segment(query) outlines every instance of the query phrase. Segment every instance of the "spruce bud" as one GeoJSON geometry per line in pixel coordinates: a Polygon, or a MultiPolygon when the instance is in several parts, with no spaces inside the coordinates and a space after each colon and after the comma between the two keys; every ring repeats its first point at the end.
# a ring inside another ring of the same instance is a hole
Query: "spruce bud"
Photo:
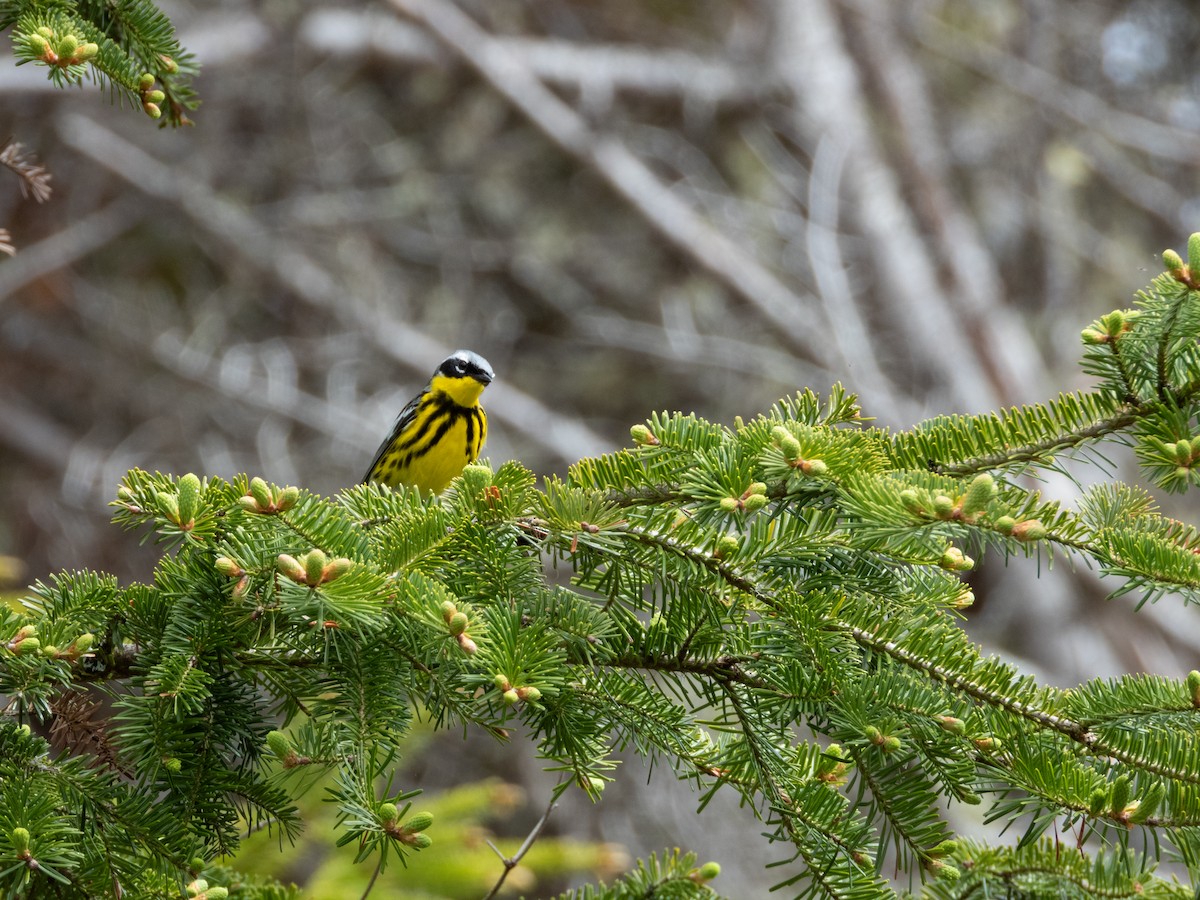
{"type": "Polygon", "coordinates": [[[1091,816],[1096,817],[1102,814],[1107,804],[1108,798],[1108,793],[1105,789],[1097,788],[1090,794],[1088,809],[1091,816]]]}
{"type": "Polygon", "coordinates": [[[1132,824],[1141,824],[1154,814],[1165,795],[1165,785],[1161,782],[1154,782],[1146,791],[1142,798],[1138,801],[1135,809],[1129,811],[1128,821],[1132,824]]]}
{"type": "Polygon", "coordinates": [[[738,508],[739,502],[735,497],[722,497],[719,502],[720,509],[725,512],[733,512],[738,508]]]}
{"type": "Polygon", "coordinates": [[[277,558],[277,570],[286,577],[295,582],[302,584],[306,582],[306,574],[305,567],[301,565],[299,561],[289,554],[280,554],[277,558]]]}
{"type": "Polygon", "coordinates": [[[1192,443],[1186,438],[1182,438],[1174,444],[1174,452],[1177,462],[1184,467],[1192,461],[1193,453],[1192,443]]]}
{"type": "Polygon", "coordinates": [[[295,752],[290,740],[283,732],[277,730],[273,730],[267,733],[266,740],[269,748],[279,760],[285,762],[294,757],[295,752]]]}
{"type": "Polygon", "coordinates": [[[965,517],[973,518],[985,509],[988,503],[996,496],[997,490],[994,479],[989,473],[981,473],[974,478],[968,487],[962,501],[962,511],[965,517]]]}
{"type": "Polygon", "coordinates": [[[943,494],[940,494],[934,497],[933,505],[933,509],[937,517],[941,519],[948,519],[952,516],[954,509],[954,502],[952,498],[943,494]]]}
{"type": "Polygon", "coordinates": [[[41,644],[39,639],[35,637],[28,637],[16,642],[10,642],[8,646],[13,653],[18,656],[25,656],[34,654],[41,651],[41,644]]]}
{"type": "Polygon", "coordinates": [[[430,812],[426,811],[415,814],[405,821],[403,827],[405,831],[412,833],[422,832],[428,829],[432,824],[434,820],[434,815],[430,812]]]}
{"type": "Polygon", "coordinates": [[[268,484],[260,477],[254,477],[249,484],[249,492],[256,502],[260,511],[265,512],[274,510],[273,495],[268,484]]]}
{"type": "Polygon", "coordinates": [[[805,460],[800,466],[801,471],[806,475],[816,478],[824,477],[828,475],[829,471],[828,465],[821,459],[812,459],[810,460],[805,460]]]}
{"type": "Polygon", "coordinates": [[[24,858],[29,854],[31,836],[29,830],[23,827],[16,827],[10,830],[10,839],[17,857],[24,858]]]}
{"type": "Polygon", "coordinates": [[[868,741],[875,744],[879,744],[882,742],[883,738],[881,731],[874,725],[868,725],[864,731],[864,735],[868,741]]]}
{"type": "Polygon", "coordinates": [[[955,735],[962,736],[966,734],[966,724],[962,719],[951,716],[941,716],[936,718],[939,725],[945,730],[955,735]]]}
{"type": "Polygon", "coordinates": [[[1200,671],[1193,670],[1188,673],[1186,680],[1186,684],[1189,694],[1191,702],[1194,708],[1200,708],[1200,671]]]}
{"type": "Polygon", "coordinates": [[[431,837],[424,832],[420,832],[409,835],[405,842],[417,850],[421,850],[426,849],[431,846],[433,842],[431,837]]]}
{"type": "Polygon", "coordinates": [[[468,627],[469,621],[468,617],[465,613],[459,612],[455,612],[448,623],[448,630],[451,635],[456,637],[464,633],[468,627]]]}
{"type": "Polygon", "coordinates": [[[274,495],[274,505],[278,511],[285,511],[291,508],[298,502],[300,495],[300,491],[298,487],[294,486],[286,486],[274,495]]]}
{"type": "Polygon", "coordinates": [[[736,553],[739,549],[740,545],[738,539],[734,536],[730,534],[723,534],[718,540],[713,552],[713,557],[717,559],[724,559],[736,553]]]}
{"type": "Polygon", "coordinates": [[[763,508],[769,503],[769,499],[762,493],[751,493],[742,501],[745,512],[754,512],[763,508]]]}
{"type": "Polygon", "coordinates": [[[214,561],[214,568],[221,574],[227,577],[239,577],[245,574],[245,570],[240,565],[230,558],[226,556],[218,556],[214,561]]]}
{"type": "Polygon", "coordinates": [[[80,46],[74,55],[74,59],[78,62],[84,62],[95,58],[99,51],[98,43],[88,42],[80,46]]]}
{"type": "Polygon", "coordinates": [[[974,567],[974,561],[971,557],[967,556],[957,547],[949,547],[945,551],[938,564],[942,568],[951,571],[968,571],[974,567]]]}
{"type": "Polygon", "coordinates": [[[913,489],[905,489],[899,493],[898,497],[901,503],[907,511],[916,514],[920,514],[924,513],[924,508],[919,493],[913,489]]]}
{"type": "Polygon", "coordinates": [[[321,575],[321,583],[332,582],[348,572],[354,565],[353,561],[344,557],[338,557],[328,562],[323,569],[321,575]]]}
{"type": "Polygon", "coordinates": [[[512,686],[508,677],[502,673],[498,673],[494,676],[493,681],[494,685],[501,691],[508,691],[512,686]]]}
{"type": "Polygon", "coordinates": [[[536,703],[541,699],[542,695],[541,690],[534,686],[524,686],[517,689],[518,696],[521,700],[536,703]]]}
{"type": "Polygon", "coordinates": [[[704,884],[715,879],[720,875],[721,869],[720,864],[714,861],[709,861],[692,871],[689,875],[689,879],[698,884],[704,884]]]}
{"type": "Polygon", "coordinates": [[[1016,520],[1011,516],[1000,516],[995,520],[994,525],[995,529],[1002,534],[1007,535],[1011,535],[1016,524],[1016,520]]]}
{"type": "Polygon", "coordinates": [[[465,633],[458,635],[456,639],[463,652],[469,656],[475,655],[478,651],[477,645],[469,635],[465,633]]]}
{"type": "Polygon", "coordinates": [[[1189,238],[1187,247],[1188,257],[1188,265],[1193,277],[1200,274],[1200,233],[1193,233],[1189,238]]]}
{"type": "MultiPolygon", "coordinates": [[[[150,102],[144,102],[142,105],[143,110],[151,119],[157,119],[161,117],[161,109],[157,104],[150,102]]],[[[217,888],[212,889],[217,891],[217,888]]]]}
{"type": "Polygon", "coordinates": [[[658,446],[660,442],[648,427],[643,424],[635,424],[630,429],[630,434],[634,443],[639,446],[658,446]]]}
{"type": "Polygon", "coordinates": [[[180,513],[177,495],[165,491],[161,491],[156,493],[157,504],[164,517],[170,521],[176,523],[180,523],[180,513]]]}
{"type": "Polygon", "coordinates": [[[149,92],[145,96],[145,100],[155,104],[160,103],[165,99],[165,95],[163,91],[159,90],[154,90],[149,92]]]}
{"type": "Polygon", "coordinates": [[[1130,783],[1127,776],[1121,775],[1113,781],[1110,805],[1110,810],[1114,816],[1119,817],[1123,815],[1126,807],[1129,803],[1130,799],[1130,783]]]}
{"type": "Polygon", "coordinates": [[[465,467],[462,471],[461,476],[466,495],[474,497],[479,495],[493,483],[494,474],[489,466],[477,464],[472,464],[465,467]]]}
{"type": "Polygon", "coordinates": [[[69,59],[73,57],[79,45],[78,38],[73,34],[66,34],[59,40],[57,51],[59,56],[69,59]]]}
{"type": "Polygon", "coordinates": [[[142,91],[147,91],[152,88],[155,81],[154,75],[150,73],[145,73],[140,76],[139,83],[139,89],[142,91]]]}
{"type": "Polygon", "coordinates": [[[948,839],[942,841],[926,852],[928,856],[935,859],[953,855],[954,853],[958,852],[960,846],[958,841],[953,839],[948,839]]]}
{"type": "Polygon", "coordinates": [[[329,561],[322,550],[314,548],[302,558],[305,572],[303,581],[312,586],[319,585],[322,581],[325,568],[329,561]]]}
{"type": "Polygon", "coordinates": [[[1080,336],[1083,343],[1091,345],[1098,345],[1106,343],[1110,340],[1109,336],[1091,326],[1082,330],[1080,336]]]}
{"type": "Polygon", "coordinates": [[[95,641],[95,634],[88,632],[77,637],[73,643],[73,648],[72,655],[76,657],[83,655],[89,652],[95,641]]]}
{"type": "Polygon", "coordinates": [[[1024,542],[1029,542],[1041,540],[1046,537],[1048,532],[1045,526],[1038,519],[1031,519],[1019,522],[1014,525],[1011,534],[1018,540],[1024,542]]]}
{"type": "Polygon", "coordinates": [[[182,524],[194,523],[195,516],[202,486],[199,478],[193,472],[180,477],[177,484],[179,518],[182,524]]]}
{"type": "Polygon", "coordinates": [[[1184,266],[1184,262],[1178,253],[1172,249],[1168,249],[1163,252],[1162,257],[1163,264],[1167,271],[1173,274],[1182,270],[1184,266]]]}
{"type": "Polygon", "coordinates": [[[802,450],[799,440],[791,434],[785,434],[785,437],[779,441],[779,447],[785,458],[790,462],[796,460],[800,457],[802,450]]]}
{"type": "Polygon", "coordinates": [[[448,623],[453,616],[457,611],[456,604],[451,600],[444,600],[440,606],[443,619],[448,623]]]}
{"type": "Polygon", "coordinates": [[[884,753],[892,753],[898,751],[902,745],[901,739],[898,736],[890,735],[883,739],[881,746],[884,753]]]}
{"type": "Polygon", "coordinates": [[[510,687],[508,690],[504,691],[503,696],[504,703],[510,706],[515,705],[520,702],[520,697],[517,691],[510,687]]]}
{"type": "Polygon", "coordinates": [[[395,804],[388,802],[384,802],[378,808],[378,815],[379,819],[383,824],[388,825],[393,823],[398,819],[399,813],[398,809],[395,804]]]}

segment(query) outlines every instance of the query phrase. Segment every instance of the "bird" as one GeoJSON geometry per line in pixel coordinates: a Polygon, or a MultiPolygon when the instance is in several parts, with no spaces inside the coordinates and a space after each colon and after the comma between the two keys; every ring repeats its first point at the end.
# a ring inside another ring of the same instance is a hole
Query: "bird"
{"type": "Polygon", "coordinates": [[[488,419],[479,403],[481,394],[494,378],[492,367],[482,356],[470,350],[458,350],[441,362],[422,391],[403,407],[390,433],[379,448],[362,482],[377,482],[393,487],[404,485],[416,488],[423,494],[440,494],[468,463],[476,459],[486,439],[488,419]]]}

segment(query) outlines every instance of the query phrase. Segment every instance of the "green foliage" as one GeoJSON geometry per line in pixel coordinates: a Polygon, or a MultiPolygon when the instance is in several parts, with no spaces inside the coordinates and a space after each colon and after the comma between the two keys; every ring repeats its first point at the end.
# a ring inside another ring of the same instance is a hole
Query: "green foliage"
{"type": "MultiPolygon", "coordinates": [[[[1161,516],[1147,490],[1112,482],[1091,488],[1074,508],[1044,499],[1017,475],[1058,468],[1061,454],[1098,454],[1103,441],[1133,442],[1151,484],[1182,491],[1197,479],[1200,299],[1188,267],[1177,268],[1139,296],[1137,309],[1105,315],[1082,333],[1094,390],[995,415],[936,418],[902,434],[871,427],[840,387],[827,402],[806,391],[733,428],[667,412],[631,429],[634,447],[580,463],[540,490],[520,464],[470,466],[441,500],[366,484],[329,498],[264,482],[130,472],[117,493],[115,520],[164,543],[152,583],[121,586],[105,575],[67,572],[34,587],[22,611],[0,608],[0,689],[10,698],[0,742],[0,888],[48,896],[63,882],[82,895],[120,889],[134,898],[224,876],[210,862],[237,848],[247,828],[290,841],[298,835],[302,792],[322,782],[338,838],[364,868],[414,864],[440,840],[438,819],[420,815],[417,786],[395,787],[390,776],[418,716],[434,726],[529,734],[561,785],[600,801],[616,770],[615,751],[630,748],[696,785],[701,809],[718,790],[739,794],[779,853],[779,885],[798,897],[891,897],[884,859],[906,871],[927,896],[1176,896],[1189,891],[1155,874],[1158,854],[1176,855],[1194,880],[1200,868],[1200,672],[1178,679],[1137,676],[1065,690],[1041,685],[1004,659],[984,656],[962,631],[958,613],[973,600],[961,577],[979,552],[1077,557],[1113,579],[1113,593],[1200,600],[1200,530],[1161,516]],[[984,817],[1011,825],[1012,845],[983,846],[953,835],[945,804],[983,805],[984,817]],[[60,756],[23,727],[52,718],[68,740],[60,756]],[[110,699],[112,719],[94,723],[88,693],[110,699]],[[1079,847],[1064,851],[1046,836],[1058,828],[1077,831],[1079,847]]],[[[581,889],[576,897],[705,896],[716,869],[673,853],[647,859],[611,887],[581,889]]]]}
{"type": "Polygon", "coordinates": [[[113,97],[139,108],[150,117],[172,125],[191,124],[185,113],[198,105],[189,81],[199,70],[193,56],[182,48],[166,15],[148,0],[0,0],[0,28],[11,28],[13,48],[18,65],[31,63],[45,68],[50,81],[59,87],[81,84],[85,78],[109,89],[113,97]]]}

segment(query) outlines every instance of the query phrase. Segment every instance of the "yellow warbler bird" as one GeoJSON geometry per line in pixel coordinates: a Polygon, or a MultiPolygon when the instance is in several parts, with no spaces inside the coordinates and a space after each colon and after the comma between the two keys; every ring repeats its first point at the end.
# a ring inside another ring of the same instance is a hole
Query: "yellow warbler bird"
{"type": "Polygon", "coordinates": [[[380,447],[363,481],[378,482],[391,486],[410,485],[425,493],[441,493],[466,465],[476,459],[486,439],[487,429],[486,415],[479,403],[480,395],[495,376],[486,359],[471,351],[459,350],[442,361],[421,393],[408,402],[400,413],[390,434],[380,447]]]}

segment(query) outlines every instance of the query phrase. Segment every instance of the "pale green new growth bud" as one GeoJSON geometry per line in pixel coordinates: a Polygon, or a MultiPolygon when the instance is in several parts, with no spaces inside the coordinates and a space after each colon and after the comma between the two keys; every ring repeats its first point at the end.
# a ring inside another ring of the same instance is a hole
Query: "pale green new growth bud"
{"type": "Polygon", "coordinates": [[[630,434],[634,443],[639,446],[656,446],[661,443],[652,432],[649,427],[643,424],[636,424],[630,427],[630,434]]]}
{"type": "Polygon", "coordinates": [[[1184,438],[1177,441],[1174,445],[1174,454],[1177,461],[1180,465],[1185,466],[1191,462],[1193,455],[1193,445],[1188,439],[1184,438]]]}
{"type": "Polygon", "coordinates": [[[27,828],[21,827],[16,827],[10,830],[10,839],[17,857],[24,857],[29,851],[31,835],[27,828]]]}
{"type": "Polygon", "coordinates": [[[996,519],[994,523],[995,529],[1002,534],[1011,535],[1016,524],[1016,520],[1011,516],[1006,515],[996,519]]]}
{"type": "Polygon", "coordinates": [[[510,679],[505,675],[501,673],[498,673],[494,676],[493,681],[494,685],[501,691],[506,691],[512,688],[510,679]]]}
{"type": "Polygon", "coordinates": [[[1143,796],[1137,803],[1136,809],[1130,810],[1128,820],[1131,824],[1141,824],[1153,815],[1164,798],[1165,794],[1165,785],[1161,782],[1154,782],[1147,790],[1143,796]]]}
{"type": "Polygon", "coordinates": [[[157,104],[150,102],[146,102],[142,104],[143,111],[153,119],[157,119],[161,117],[161,109],[157,104]]]}
{"type": "Polygon", "coordinates": [[[164,517],[173,522],[178,523],[180,520],[180,513],[177,496],[172,493],[161,491],[156,493],[157,504],[164,517]]]}
{"type": "Polygon", "coordinates": [[[1163,264],[1167,271],[1174,273],[1183,269],[1184,263],[1179,254],[1174,249],[1168,249],[1163,252],[1162,257],[1163,264]]]}
{"type": "Polygon", "coordinates": [[[213,886],[208,888],[204,895],[204,900],[227,900],[229,893],[228,888],[223,886],[213,886]]]}
{"type": "Polygon", "coordinates": [[[266,737],[266,741],[269,748],[279,760],[285,761],[291,757],[294,752],[290,739],[283,732],[276,730],[271,730],[266,737]]]}
{"type": "Polygon", "coordinates": [[[721,871],[720,865],[714,861],[709,861],[693,871],[690,877],[695,883],[702,884],[713,880],[719,876],[721,871]]]}
{"type": "Polygon", "coordinates": [[[951,716],[942,716],[937,718],[939,725],[945,730],[953,734],[961,736],[966,734],[966,724],[962,719],[951,716]]]}
{"type": "Polygon", "coordinates": [[[1113,781],[1110,805],[1110,810],[1114,816],[1120,816],[1124,813],[1125,807],[1129,804],[1131,791],[1128,776],[1122,775],[1113,781]]]}
{"type": "Polygon", "coordinates": [[[194,522],[198,502],[202,486],[199,478],[192,472],[181,477],[177,483],[178,499],[178,512],[181,523],[189,523],[194,522]]]}
{"type": "Polygon", "coordinates": [[[300,495],[300,491],[298,487],[294,486],[286,486],[279,492],[275,498],[275,505],[279,511],[285,511],[291,508],[298,502],[300,495]]]}
{"type": "Polygon", "coordinates": [[[145,73],[140,76],[139,83],[139,88],[143,91],[149,90],[153,85],[155,81],[154,75],[150,73],[145,73]]]}
{"type": "Polygon", "coordinates": [[[249,488],[249,492],[256,502],[261,511],[266,511],[274,507],[273,499],[273,495],[268,484],[261,478],[256,476],[250,481],[249,488]]]}
{"type": "Polygon", "coordinates": [[[802,472],[806,475],[817,478],[828,476],[829,471],[828,465],[821,459],[813,459],[811,460],[805,460],[800,467],[802,472]]]}
{"type": "Polygon", "coordinates": [[[881,747],[885,753],[892,753],[898,751],[902,745],[901,739],[898,736],[890,735],[883,740],[881,747]]]}
{"type": "Polygon", "coordinates": [[[385,802],[380,805],[378,809],[378,816],[381,822],[385,824],[389,824],[393,823],[398,819],[399,811],[395,804],[389,802],[385,802]]]}
{"type": "Polygon", "coordinates": [[[14,644],[10,643],[9,647],[15,655],[20,656],[32,655],[41,651],[41,644],[39,639],[35,637],[30,637],[21,640],[14,644]]]}
{"type": "Polygon", "coordinates": [[[431,846],[433,842],[430,836],[423,832],[410,835],[406,842],[417,850],[421,850],[426,849],[431,846]]]}
{"type": "Polygon", "coordinates": [[[328,559],[322,550],[315,548],[305,555],[302,561],[305,572],[303,581],[310,585],[315,586],[321,584],[325,568],[328,563],[328,559]]]}
{"type": "Polygon", "coordinates": [[[962,501],[962,513],[968,517],[974,517],[984,510],[989,502],[997,495],[997,489],[994,478],[989,473],[981,473],[974,478],[968,487],[962,501]]]}
{"type": "Polygon", "coordinates": [[[942,568],[951,571],[967,571],[973,568],[974,564],[974,560],[970,557],[963,554],[959,548],[953,547],[949,547],[945,551],[938,564],[942,568]]]}
{"type": "Polygon", "coordinates": [[[75,54],[75,59],[81,62],[87,61],[93,59],[99,53],[99,45],[93,42],[88,42],[79,47],[75,54]]]}
{"type": "Polygon", "coordinates": [[[77,656],[85,654],[89,652],[95,641],[95,635],[89,632],[83,634],[76,638],[73,644],[74,650],[74,654],[77,656]]]}
{"type": "Polygon", "coordinates": [[[786,459],[790,461],[796,460],[801,455],[802,449],[799,440],[788,433],[779,443],[780,449],[786,459]]]}
{"type": "Polygon", "coordinates": [[[460,612],[456,612],[451,618],[448,623],[448,629],[450,634],[456,637],[466,631],[469,623],[468,616],[464,613],[460,612]]]}
{"type": "Polygon", "coordinates": [[[738,539],[734,536],[730,534],[723,534],[718,540],[713,552],[713,556],[718,559],[724,559],[734,554],[739,550],[740,546],[738,539]]]}
{"type": "Polygon", "coordinates": [[[145,100],[157,104],[162,102],[165,98],[165,94],[160,90],[149,91],[145,96],[145,100]]]}
{"type": "Polygon", "coordinates": [[[510,688],[504,692],[502,696],[505,704],[510,706],[515,705],[520,702],[520,697],[517,691],[512,688],[510,688]]]}
{"type": "Polygon", "coordinates": [[[738,500],[733,497],[722,497],[719,502],[719,505],[722,511],[728,512],[732,512],[736,510],[738,506],[738,500]]]}
{"type": "Polygon", "coordinates": [[[434,820],[434,815],[430,812],[426,811],[415,814],[404,822],[403,829],[411,833],[423,832],[428,829],[432,824],[434,820]]]}
{"type": "Polygon", "coordinates": [[[1011,532],[1012,536],[1018,540],[1024,542],[1029,542],[1041,540],[1046,537],[1048,532],[1045,526],[1038,519],[1031,519],[1022,521],[1015,524],[1011,532]]]}
{"type": "Polygon", "coordinates": [[[338,557],[328,562],[322,571],[321,580],[322,583],[332,582],[347,573],[353,567],[354,562],[348,558],[338,557]]]}
{"type": "Polygon", "coordinates": [[[457,612],[457,605],[451,600],[442,601],[441,608],[443,619],[448,623],[453,615],[457,612]]]}
{"type": "Polygon", "coordinates": [[[752,493],[743,500],[743,508],[748,512],[754,512],[768,505],[769,500],[763,493],[752,493]]]}
{"type": "Polygon", "coordinates": [[[518,696],[521,700],[536,703],[541,699],[542,695],[541,690],[534,686],[525,686],[517,689],[518,696]]]}
{"type": "Polygon", "coordinates": [[[57,50],[60,57],[69,58],[73,57],[79,45],[78,38],[73,34],[67,34],[60,39],[57,50]]]}
{"type": "Polygon", "coordinates": [[[1188,255],[1188,264],[1193,276],[1200,273],[1200,233],[1193,233],[1189,238],[1187,247],[1188,255]]]}
{"type": "Polygon", "coordinates": [[[264,511],[259,505],[253,496],[247,494],[239,498],[237,502],[240,507],[247,512],[252,513],[260,513],[264,511]]]}
{"type": "Polygon", "coordinates": [[[304,567],[292,556],[288,554],[280,554],[277,558],[277,568],[279,572],[289,579],[298,583],[306,583],[306,572],[304,567]]]}
{"type": "Polygon", "coordinates": [[[756,495],[765,495],[766,489],[766,484],[762,482],[752,482],[748,487],[746,492],[747,496],[756,495]]]}
{"type": "Polygon", "coordinates": [[[924,508],[919,493],[913,489],[905,489],[899,493],[898,497],[905,509],[912,513],[919,514],[924,512],[924,508]]]}
{"type": "Polygon", "coordinates": [[[946,519],[952,516],[954,508],[954,502],[952,498],[942,494],[940,494],[934,497],[933,505],[933,509],[938,518],[946,519]]]}
{"type": "Polygon", "coordinates": [[[1088,808],[1090,813],[1093,817],[1101,815],[1107,805],[1108,797],[1108,793],[1105,789],[1097,788],[1090,795],[1088,808]]]}
{"type": "Polygon", "coordinates": [[[864,731],[864,735],[868,741],[877,744],[881,743],[883,739],[882,733],[880,731],[875,725],[868,725],[864,731]]]}
{"type": "Polygon", "coordinates": [[[939,843],[928,851],[928,856],[932,858],[940,858],[951,855],[957,852],[960,846],[958,841],[953,839],[947,839],[939,843]]]}
{"type": "Polygon", "coordinates": [[[1193,670],[1188,673],[1186,680],[1186,684],[1191,702],[1194,708],[1200,708],[1200,671],[1193,670]]]}
{"type": "Polygon", "coordinates": [[[207,891],[209,886],[207,881],[202,878],[197,878],[185,887],[188,892],[190,897],[195,897],[207,891]]]}
{"type": "Polygon", "coordinates": [[[218,556],[214,561],[214,568],[221,574],[227,577],[239,577],[245,573],[241,566],[229,557],[223,556],[218,556]]]}
{"type": "Polygon", "coordinates": [[[182,761],[177,757],[169,756],[163,758],[162,762],[165,768],[170,772],[177,775],[182,769],[182,761]]]}

